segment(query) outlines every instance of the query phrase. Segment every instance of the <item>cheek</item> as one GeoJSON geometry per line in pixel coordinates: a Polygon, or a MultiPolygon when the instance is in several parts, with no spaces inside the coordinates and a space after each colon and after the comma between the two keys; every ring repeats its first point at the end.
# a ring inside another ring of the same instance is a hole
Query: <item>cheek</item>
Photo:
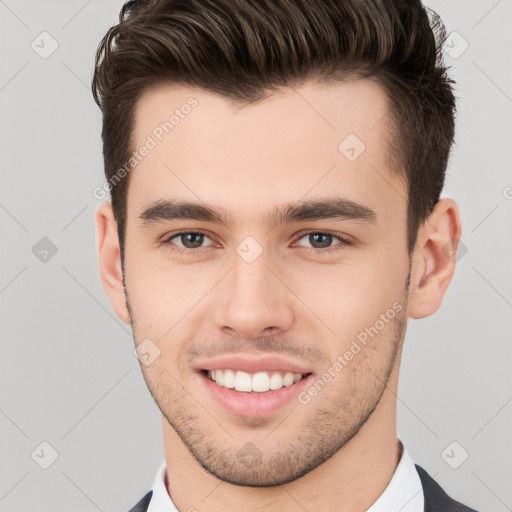
{"type": "Polygon", "coordinates": [[[393,261],[387,257],[364,262],[348,262],[337,265],[323,265],[303,273],[304,278],[298,279],[290,275],[289,279],[296,283],[293,288],[308,308],[316,314],[307,315],[314,321],[320,319],[330,332],[337,346],[347,344],[366,328],[372,326],[384,315],[390,312],[393,316],[397,307],[403,308],[404,288],[407,269],[407,261],[391,265],[383,262],[393,261]]]}
{"type": "Polygon", "coordinates": [[[176,322],[197,303],[200,298],[211,288],[217,274],[213,271],[200,266],[189,267],[169,262],[162,258],[153,258],[149,257],[144,261],[126,266],[126,282],[131,304],[135,315],[142,323],[151,324],[157,329],[176,322]]]}

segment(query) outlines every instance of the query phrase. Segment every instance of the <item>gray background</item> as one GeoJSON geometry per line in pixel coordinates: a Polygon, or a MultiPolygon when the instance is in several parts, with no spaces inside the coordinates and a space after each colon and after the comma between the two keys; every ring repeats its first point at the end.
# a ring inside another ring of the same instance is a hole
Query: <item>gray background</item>
{"type": "MultiPolygon", "coordinates": [[[[0,0],[1,68],[0,82],[2,183],[0,188],[1,252],[0,299],[2,340],[0,362],[0,511],[127,511],[150,487],[162,456],[160,417],[143,380],[133,349],[131,330],[113,314],[101,285],[97,265],[94,213],[98,203],[91,191],[103,183],[100,131],[100,113],[91,96],[90,83],[96,46],[109,26],[117,20],[120,0],[26,1],[0,0]],[[46,30],[59,45],[55,52],[45,59],[31,47],[33,40],[47,51],[52,48],[49,36],[38,36],[46,30]],[[48,245],[47,237],[58,251],[41,262],[48,245]],[[39,466],[50,463],[53,449],[59,456],[46,470],[39,466]]],[[[512,410],[511,361],[512,277],[510,269],[512,214],[511,132],[512,82],[510,61],[512,0],[436,1],[426,3],[440,13],[449,32],[460,33],[451,40],[446,59],[457,82],[458,110],[457,141],[451,160],[444,195],[455,198],[461,208],[464,249],[441,309],[431,318],[411,321],[404,350],[398,399],[398,431],[415,461],[424,467],[452,496],[482,511],[512,511],[512,410]]]]}

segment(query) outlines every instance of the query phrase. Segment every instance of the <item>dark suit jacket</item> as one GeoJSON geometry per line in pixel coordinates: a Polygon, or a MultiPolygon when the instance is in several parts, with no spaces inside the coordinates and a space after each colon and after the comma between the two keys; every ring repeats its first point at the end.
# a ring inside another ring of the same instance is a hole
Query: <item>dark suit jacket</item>
{"type": "MultiPolygon", "coordinates": [[[[424,512],[476,512],[475,510],[464,505],[452,499],[448,495],[440,486],[421,466],[415,465],[422,483],[425,503],[424,512]]],[[[146,512],[153,492],[149,491],[129,512],[146,512]]]]}

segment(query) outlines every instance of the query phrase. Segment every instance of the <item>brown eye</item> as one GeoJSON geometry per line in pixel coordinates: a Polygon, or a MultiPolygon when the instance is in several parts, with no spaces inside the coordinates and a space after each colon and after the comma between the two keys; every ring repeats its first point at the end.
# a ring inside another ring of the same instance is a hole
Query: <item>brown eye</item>
{"type": "Polygon", "coordinates": [[[189,233],[187,234],[183,234],[179,235],[180,241],[182,242],[183,246],[190,249],[194,249],[200,247],[202,244],[204,239],[204,235],[197,233],[189,233]]]}

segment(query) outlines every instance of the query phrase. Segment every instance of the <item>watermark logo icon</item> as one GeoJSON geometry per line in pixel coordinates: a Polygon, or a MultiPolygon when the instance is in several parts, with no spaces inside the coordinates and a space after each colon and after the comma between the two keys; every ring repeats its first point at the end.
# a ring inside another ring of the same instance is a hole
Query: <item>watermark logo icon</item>
{"type": "Polygon", "coordinates": [[[448,257],[451,261],[456,262],[460,261],[468,251],[468,247],[458,238],[452,238],[450,242],[449,242],[443,246],[442,250],[446,257],[448,257]],[[454,248],[457,243],[457,249],[454,248]]]}
{"type": "Polygon", "coordinates": [[[456,469],[460,467],[468,458],[469,454],[461,444],[456,441],[452,441],[441,453],[441,457],[452,469],[456,469]]]}
{"type": "Polygon", "coordinates": [[[146,366],[150,366],[160,355],[160,350],[156,344],[152,340],[148,339],[144,339],[134,350],[134,356],[142,362],[146,366]]]}
{"type": "Polygon", "coordinates": [[[248,236],[237,246],[236,250],[237,254],[249,264],[253,262],[261,255],[263,251],[263,247],[257,241],[254,237],[248,236]]]}
{"type": "Polygon", "coordinates": [[[42,237],[32,248],[32,252],[42,263],[46,263],[54,257],[58,250],[57,246],[47,237],[42,237]]]}
{"type": "Polygon", "coordinates": [[[338,149],[349,161],[353,162],[365,151],[366,147],[364,143],[354,134],[351,133],[339,144],[338,149]]]}
{"type": "Polygon", "coordinates": [[[33,40],[31,44],[31,48],[43,59],[47,59],[57,50],[59,45],[57,41],[49,32],[43,31],[33,40]]]}
{"type": "Polygon", "coordinates": [[[451,58],[455,60],[459,58],[469,47],[469,43],[463,37],[459,32],[453,31],[448,36],[443,46],[443,52],[447,54],[451,58]]]}
{"type": "Polygon", "coordinates": [[[260,450],[251,442],[247,442],[237,453],[238,458],[245,466],[250,468],[260,464],[262,459],[262,454],[260,450]]]}
{"type": "Polygon", "coordinates": [[[43,469],[48,469],[57,459],[59,455],[57,451],[49,442],[43,441],[33,450],[31,454],[31,458],[43,469]]]}

